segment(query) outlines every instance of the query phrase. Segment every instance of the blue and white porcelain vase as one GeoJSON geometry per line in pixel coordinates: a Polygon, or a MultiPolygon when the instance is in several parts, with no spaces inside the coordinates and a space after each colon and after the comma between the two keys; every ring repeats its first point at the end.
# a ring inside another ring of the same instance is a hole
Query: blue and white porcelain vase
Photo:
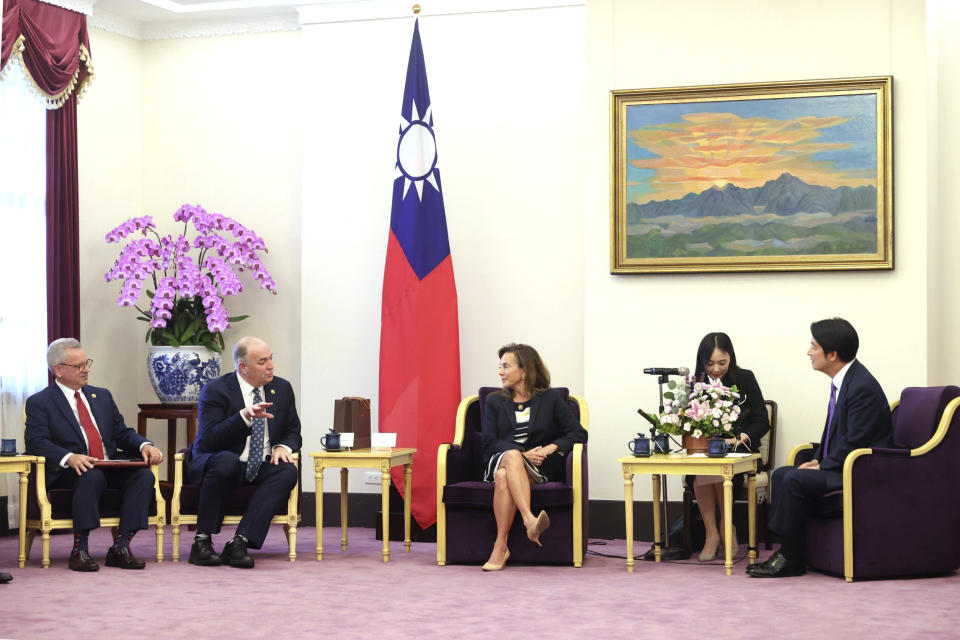
{"type": "Polygon", "coordinates": [[[165,404],[181,404],[197,402],[202,387],[209,381],[219,377],[221,369],[221,355],[204,347],[198,346],[183,346],[179,347],[161,346],[151,346],[147,359],[148,372],[151,383],[160,401],[165,404]]]}

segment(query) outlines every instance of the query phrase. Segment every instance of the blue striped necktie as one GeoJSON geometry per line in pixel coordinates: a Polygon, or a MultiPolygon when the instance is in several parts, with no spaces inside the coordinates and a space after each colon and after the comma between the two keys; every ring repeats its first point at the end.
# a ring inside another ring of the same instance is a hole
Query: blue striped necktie
{"type": "MultiPolygon", "coordinates": [[[[252,482],[256,476],[264,458],[264,444],[266,419],[261,417],[253,419],[245,478],[248,482],[252,482]]],[[[262,397],[259,388],[255,388],[253,394],[254,403],[261,403],[262,397]]]]}

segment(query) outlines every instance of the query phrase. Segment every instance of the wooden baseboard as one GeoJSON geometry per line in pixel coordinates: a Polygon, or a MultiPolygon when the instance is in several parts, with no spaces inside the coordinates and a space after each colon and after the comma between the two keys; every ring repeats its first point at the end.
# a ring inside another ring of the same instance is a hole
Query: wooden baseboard
{"type": "MultiPolygon", "coordinates": [[[[624,514],[624,504],[622,500],[590,500],[589,505],[589,537],[595,539],[623,539],[625,535],[624,514]]],[[[348,497],[348,513],[349,525],[354,527],[375,528],[377,539],[381,539],[381,495],[374,493],[351,493],[348,497]]],[[[633,510],[634,524],[634,540],[651,540],[653,536],[652,501],[635,501],[633,510]]],[[[401,495],[391,486],[390,507],[391,514],[390,527],[390,540],[403,540],[403,505],[401,495]]],[[[340,493],[324,493],[324,527],[340,526],[340,493]]],[[[301,506],[303,526],[316,526],[315,493],[304,491],[301,506]]],[[[427,542],[436,542],[435,526],[422,530],[413,521],[411,529],[411,540],[427,542]]],[[[670,501],[667,515],[668,527],[682,517],[682,501],[670,501]]],[[[735,518],[739,515],[735,510],[735,518]]]]}

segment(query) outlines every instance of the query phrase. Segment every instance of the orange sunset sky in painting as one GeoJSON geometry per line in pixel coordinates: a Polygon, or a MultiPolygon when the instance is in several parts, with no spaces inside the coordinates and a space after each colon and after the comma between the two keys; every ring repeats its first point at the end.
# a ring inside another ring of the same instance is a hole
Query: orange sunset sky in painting
{"type": "Polygon", "coordinates": [[[777,108],[771,109],[772,118],[756,112],[774,105],[749,104],[738,114],[710,108],[733,105],[737,103],[672,105],[678,109],[669,118],[664,104],[653,106],[657,111],[651,122],[641,123],[634,118],[628,123],[627,138],[633,152],[628,154],[629,200],[640,204],[654,200],[669,200],[732,183],[741,188],[759,187],[787,172],[808,183],[827,187],[876,185],[876,165],[869,160],[869,150],[864,148],[865,132],[859,114],[823,113],[834,109],[810,109],[804,115],[803,103],[787,105],[777,99],[777,108]]]}

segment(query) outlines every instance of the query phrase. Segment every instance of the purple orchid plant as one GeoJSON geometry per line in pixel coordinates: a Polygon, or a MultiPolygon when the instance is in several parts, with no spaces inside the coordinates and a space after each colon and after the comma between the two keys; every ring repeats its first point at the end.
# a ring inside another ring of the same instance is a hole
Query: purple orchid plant
{"type": "Polygon", "coordinates": [[[200,345],[219,353],[225,348],[222,333],[234,323],[246,319],[248,315],[228,317],[223,297],[237,295],[245,289],[237,274],[247,270],[261,288],[276,295],[276,284],[262,262],[259,252],[268,252],[262,238],[236,221],[218,213],[209,213],[199,205],[184,204],[173,216],[175,221],[184,223],[183,231],[177,236],[158,234],[152,216],[137,217],[126,221],[105,235],[107,243],[118,242],[132,235],[113,266],[104,276],[107,282],[122,281],[118,304],[123,307],[132,306],[140,313],[138,319],[149,323],[146,340],[155,346],[200,345]],[[153,287],[145,292],[151,303],[147,310],[136,304],[148,279],[153,287]],[[192,241],[186,237],[191,222],[197,234],[192,241]],[[196,258],[191,255],[191,249],[197,249],[196,258]]]}

